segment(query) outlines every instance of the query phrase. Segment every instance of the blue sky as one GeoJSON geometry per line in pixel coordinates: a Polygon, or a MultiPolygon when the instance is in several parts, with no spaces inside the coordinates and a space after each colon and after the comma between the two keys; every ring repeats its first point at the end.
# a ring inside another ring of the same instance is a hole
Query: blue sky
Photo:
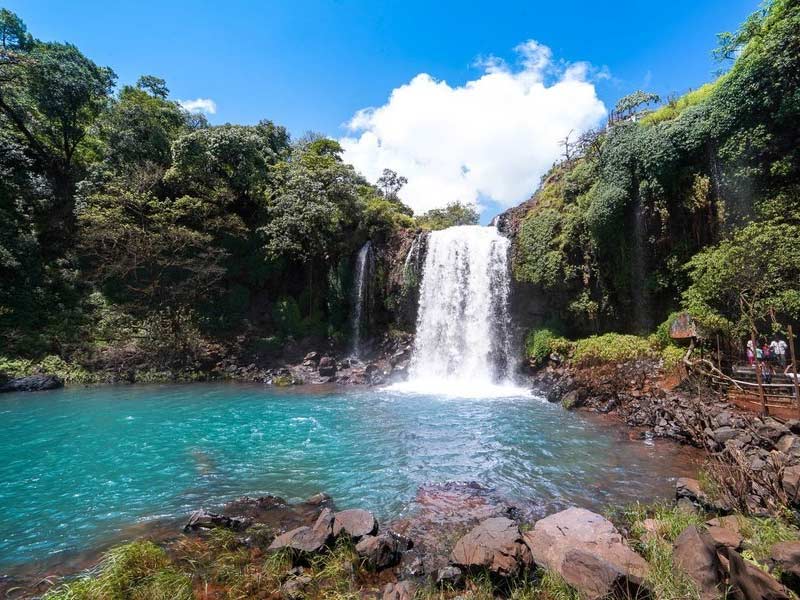
{"type": "MultiPolygon", "coordinates": [[[[175,99],[211,98],[217,105],[216,113],[208,116],[212,123],[253,123],[265,117],[288,127],[294,136],[312,129],[338,138],[349,134],[343,126],[361,108],[385,105],[392,91],[423,72],[456,88],[480,77],[484,72],[475,60],[492,56],[514,64],[522,60],[514,48],[530,39],[550,48],[552,67],[585,60],[593,66],[589,78],[597,97],[609,108],[621,96],[640,87],[663,94],[681,92],[710,80],[718,66],[710,56],[717,32],[734,29],[757,5],[754,0],[725,0],[654,2],[515,1],[490,3],[341,1],[246,2],[106,1],[0,0],[0,4],[20,14],[36,38],[72,42],[98,63],[113,67],[121,83],[133,82],[142,73],[165,77],[175,99]]],[[[494,196],[505,206],[513,193],[494,192],[491,185],[477,184],[476,193],[485,200],[494,196]]],[[[462,172],[477,168],[465,158],[462,172]]],[[[440,185],[435,194],[448,194],[440,185]]]]}

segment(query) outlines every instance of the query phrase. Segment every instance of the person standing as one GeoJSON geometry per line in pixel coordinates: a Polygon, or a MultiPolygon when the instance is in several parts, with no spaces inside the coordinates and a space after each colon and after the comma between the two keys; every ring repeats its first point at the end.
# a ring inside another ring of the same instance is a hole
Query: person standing
{"type": "Polygon", "coordinates": [[[774,359],[778,362],[781,367],[786,367],[786,354],[788,346],[785,340],[781,339],[776,336],[774,340],[771,342],[770,347],[774,359]]]}
{"type": "Polygon", "coordinates": [[[752,340],[747,340],[747,347],[746,352],[748,363],[751,367],[754,366],[755,360],[755,354],[754,345],[752,340]]]}

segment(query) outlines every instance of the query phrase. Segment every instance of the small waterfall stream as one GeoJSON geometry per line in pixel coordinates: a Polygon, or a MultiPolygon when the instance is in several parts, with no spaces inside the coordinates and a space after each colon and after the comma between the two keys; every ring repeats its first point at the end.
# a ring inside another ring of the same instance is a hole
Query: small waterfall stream
{"type": "Polygon", "coordinates": [[[493,227],[460,226],[430,233],[421,284],[416,338],[410,369],[408,387],[431,390],[441,389],[451,393],[458,389],[470,393],[509,382],[514,364],[509,317],[508,299],[510,288],[508,257],[510,242],[493,227]]]}
{"type": "Polygon", "coordinates": [[[352,324],[352,355],[357,358],[361,356],[363,332],[368,328],[371,312],[371,306],[373,297],[372,288],[372,283],[374,268],[374,260],[371,242],[367,241],[359,251],[356,262],[352,324]]]}

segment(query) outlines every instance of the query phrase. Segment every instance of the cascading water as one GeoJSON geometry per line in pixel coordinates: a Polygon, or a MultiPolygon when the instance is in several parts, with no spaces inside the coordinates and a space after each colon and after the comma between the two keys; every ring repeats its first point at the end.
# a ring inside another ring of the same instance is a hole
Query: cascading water
{"type": "Polygon", "coordinates": [[[508,384],[514,364],[509,317],[508,299],[510,288],[508,261],[509,240],[498,233],[495,227],[460,226],[430,233],[421,284],[417,329],[408,382],[397,387],[408,389],[472,394],[487,389],[496,390],[498,385],[508,384]]]}
{"type": "Polygon", "coordinates": [[[374,261],[372,251],[371,242],[367,241],[359,251],[356,262],[356,266],[352,325],[353,329],[352,336],[352,353],[355,358],[361,357],[362,333],[369,320],[370,310],[372,299],[372,278],[374,261]]]}

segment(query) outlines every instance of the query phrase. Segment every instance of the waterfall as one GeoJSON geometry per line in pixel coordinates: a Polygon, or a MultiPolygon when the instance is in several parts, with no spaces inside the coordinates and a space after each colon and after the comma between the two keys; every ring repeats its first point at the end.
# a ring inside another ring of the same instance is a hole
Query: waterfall
{"type": "Polygon", "coordinates": [[[471,395],[475,390],[493,388],[510,380],[514,364],[508,302],[510,279],[508,263],[509,240],[498,233],[495,227],[460,226],[430,233],[421,282],[417,329],[407,388],[411,389],[442,390],[450,394],[457,388],[471,395]]]}
{"type": "Polygon", "coordinates": [[[372,298],[372,283],[374,267],[374,260],[370,241],[367,241],[359,251],[356,262],[354,297],[352,324],[353,329],[352,336],[352,353],[354,357],[359,358],[361,353],[362,334],[370,319],[372,298]]]}

